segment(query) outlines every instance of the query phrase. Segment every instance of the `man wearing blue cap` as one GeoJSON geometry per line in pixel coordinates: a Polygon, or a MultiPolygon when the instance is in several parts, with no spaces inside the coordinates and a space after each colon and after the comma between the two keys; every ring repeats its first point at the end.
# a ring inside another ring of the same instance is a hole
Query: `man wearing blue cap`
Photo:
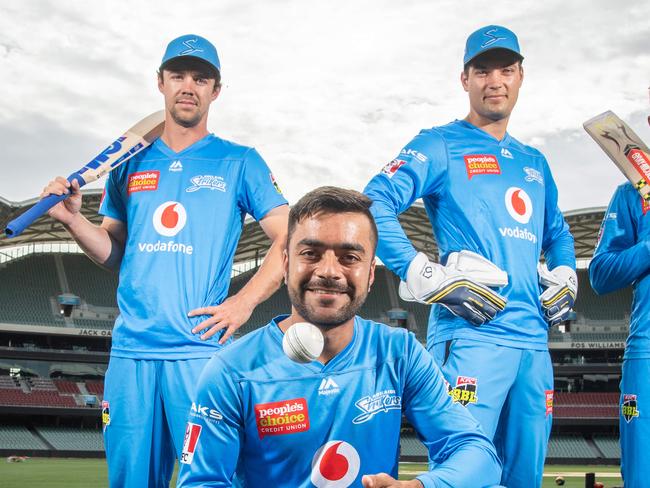
{"type": "Polygon", "coordinates": [[[573,239],[557,205],[557,190],[546,160],[539,151],[518,141],[507,133],[507,125],[523,80],[522,57],[516,35],[504,27],[492,25],[481,28],[468,37],[460,81],[469,98],[470,112],[464,119],[422,131],[364,189],[374,202],[372,209],[379,231],[378,257],[401,278],[400,295],[404,300],[433,304],[429,321],[427,347],[444,372],[452,399],[468,408],[493,440],[503,463],[502,484],[509,487],[541,486],[546,447],[551,426],[553,398],[552,365],[547,344],[548,328],[567,319],[577,292],[573,239]],[[440,254],[440,264],[432,261],[410,243],[396,217],[421,197],[433,227],[440,254]],[[542,251],[549,269],[537,267],[542,251]]]}
{"type": "Polygon", "coordinates": [[[61,177],[50,183],[43,194],[73,192],[72,196],[49,213],[63,223],[91,259],[104,266],[121,270],[117,298],[120,313],[115,325],[103,401],[104,434],[111,487],[168,487],[175,459],[182,454],[188,408],[210,416],[214,406],[192,404],[191,399],[199,375],[208,360],[250,316],[254,307],[278,289],[282,279],[282,253],[286,239],[288,207],[269,169],[256,150],[218,138],[206,130],[209,106],[220,94],[221,68],[216,48],[201,36],[187,35],[173,40],[166,49],[158,75],[158,88],[164,97],[166,113],[164,132],[158,141],[109,174],[100,211],[105,217],[100,227],[92,224],[80,214],[81,196],[75,181],[71,186],[61,177]],[[261,268],[238,293],[226,300],[232,263],[246,213],[253,216],[273,243],[261,268]]]}

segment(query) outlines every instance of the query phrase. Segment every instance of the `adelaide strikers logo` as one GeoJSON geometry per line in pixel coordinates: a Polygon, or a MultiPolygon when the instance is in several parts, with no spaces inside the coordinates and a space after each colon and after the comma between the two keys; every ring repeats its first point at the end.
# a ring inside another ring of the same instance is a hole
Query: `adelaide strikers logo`
{"type": "Polygon", "coordinates": [[[170,237],[174,236],[180,232],[185,226],[187,219],[187,214],[183,205],[174,201],[167,201],[159,206],[155,211],[153,215],[153,225],[156,231],[163,236],[170,237]]]}
{"type": "Polygon", "coordinates": [[[312,461],[311,481],[316,488],[348,488],[356,479],[360,469],[360,458],[356,449],[347,442],[335,440],[327,442],[316,451],[312,461]]]}
{"type": "Polygon", "coordinates": [[[531,218],[533,209],[532,202],[529,196],[523,189],[516,187],[511,187],[506,191],[505,198],[505,205],[508,212],[514,220],[522,224],[527,224],[531,218]]]}

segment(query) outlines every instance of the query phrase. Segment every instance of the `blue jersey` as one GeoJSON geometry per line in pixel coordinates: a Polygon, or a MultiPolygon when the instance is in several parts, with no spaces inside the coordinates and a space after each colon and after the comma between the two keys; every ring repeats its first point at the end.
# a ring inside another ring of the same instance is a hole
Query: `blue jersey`
{"type": "Polygon", "coordinates": [[[127,239],[120,271],[117,299],[120,312],[115,325],[112,344],[112,355],[119,357],[146,359],[183,359],[209,357],[218,346],[218,334],[204,342],[190,330],[204,320],[205,316],[189,318],[187,314],[192,309],[220,304],[227,295],[232,263],[246,213],[259,220],[275,207],[286,204],[266,164],[255,150],[208,135],[181,152],[175,153],[160,138],[147,149],[110,173],[100,210],[101,214],[124,222],[127,229],[127,239]]]}
{"type": "Polygon", "coordinates": [[[629,335],[626,343],[625,358],[630,359],[650,358],[650,322],[648,318],[650,311],[650,215],[646,215],[650,209],[650,204],[644,202],[638,193],[629,182],[618,187],[605,214],[599,234],[599,241],[589,268],[590,281],[594,290],[600,294],[610,292],[631,285],[634,291],[629,335]]]}
{"type": "Polygon", "coordinates": [[[404,281],[408,267],[416,252],[400,226],[397,215],[408,209],[418,198],[422,198],[440,250],[440,260],[444,264],[449,254],[456,251],[467,250],[480,254],[508,273],[509,284],[499,292],[508,299],[506,309],[489,322],[477,328],[438,304],[432,307],[428,337],[428,345],[460,337],[515,347],[547,350],[547,325],[543,317],[539,297],[540,291],[536,266],[543,250],[550,269],[563,264],[575,268],[575,255],[572,236],[557,204],[557,189],[544,156],[538,151],[517,141],[508,134],[500,141],[466,121],[456,121],[447,125],[422,131],[366,187],[365,192],[373,201],[372,211],[379,230],[378,257],[404,281]]]}
{"type": "Polygon", "coordinates": [[[261,329],[249,334],[214,356],[203,371],[187,426],[179,476],[179,487],[228,487],[239,462],[238,476],[243,475],[246,486],[340,488],[360,486],[362,475],[386,472],[397,478],[401,421],[403,412],[415,428],[435,463],[433,470],[418,477],[426,487],[477,487],[499,483],[501,468],[494,448],[470,414],[449,396],[447,386],[433,360],[411,333],[355,317],[353,337],[349,345],[326,365],[316,362],[301,365],[292,361],[282,351],[283,334],[277,324],[286,317],[282,315],[261,329]]]}

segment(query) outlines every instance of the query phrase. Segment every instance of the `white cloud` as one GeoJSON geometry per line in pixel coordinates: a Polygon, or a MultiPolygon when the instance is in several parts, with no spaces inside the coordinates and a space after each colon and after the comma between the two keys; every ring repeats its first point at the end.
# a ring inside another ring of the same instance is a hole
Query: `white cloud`
{"type": "MultiPolygon", "coordinates": [[[[524,142],[535,142],[549,157],[560,191],[560,202],[564,209],[606,204],[618,173],[581,130],[582,121],[611,107],[623,117],[639,119],[647,111],[649,4],[640,0],[626,2],[626,9],[603,0],[570,2],[444,1],[393,2],[384,0],[318,2],[302,0],[265,2],[197,1],[187,5],[167,0],[152,2],[38,1],[2,5],[0,12],[0,156],[6,177],[0,180],[0,196],[17,200],[33,197],[52,174],[72,172],[136,119],[160,107],[162,101],[155,87],[155,72],[167,42],[177,35],[192,32],[206,36],[216,44],[222,60],[225,89],[211,111],[210,128],[220,136],[257,147],[271,165],[290,201],[294,201],[308,189],[327,183],[360,189],[421,128],[444,123],[467,114],[467,99],[458,82],[465,37],[476,28],[489,23],[503,23],[518,33],[525,56],[526,79],[509,131],[524,142]],[[583,162],[582,154],[588,154],[591,164],[583,162]]],[[[637,124],[638,133],[650,141],[650,130],[637,124]]]]}

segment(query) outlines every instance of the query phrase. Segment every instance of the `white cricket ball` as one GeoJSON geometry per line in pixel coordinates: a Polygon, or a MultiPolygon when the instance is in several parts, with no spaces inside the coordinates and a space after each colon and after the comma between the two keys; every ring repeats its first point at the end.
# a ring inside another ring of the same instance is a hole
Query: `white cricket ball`
{"type": "Polygon", "coordinates": [[[282,343],[283,350],[288,357],[294,361],[300,363],[308,363],[313,361],[321,355],[324,345],[324,339],[322,333],[317,327],[310,323],[304,322],[300,322],[294,324],[288,328],[284,335],[282,343]]]}

